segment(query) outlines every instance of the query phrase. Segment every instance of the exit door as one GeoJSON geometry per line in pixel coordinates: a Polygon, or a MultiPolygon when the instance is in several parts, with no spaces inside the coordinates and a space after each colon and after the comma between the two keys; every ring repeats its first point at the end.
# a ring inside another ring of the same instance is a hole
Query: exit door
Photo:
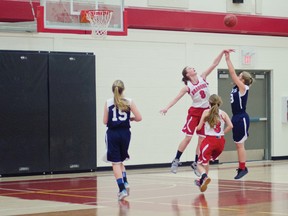
{"type": "MultiPolygon", "coordinates": [[[[247,156],[247,161],[256,160],[267,160],[271,158],[270,145],[271,130],[270,129],[270,106],[271,108],[270,100],[270,71],[252,70],[246,70],[251,74],[254,79],[254,81],[250,87],[248,100],[247,107],[247,112],[249,115],[250,119],[249,138],[245,141],[245,145],[247,156]]],[[[229,72],[226,68],[225,70],[218,70],[218,93],[221,97],[223,101],[223,105],[221,107],[231,118],[232,116],[230,100],[230,93],[233,86],[232,80],[230,76],[229,72]]],[[[232,138],[232,131],[225,136],[226,140],[225,148],[222,154],[219,158],[219,162],[237,162],[238,160],[236,148],[235,144],[232,138]]],[[[236,73],[239,73],[244,70],[236,70],[236,73]]]]}

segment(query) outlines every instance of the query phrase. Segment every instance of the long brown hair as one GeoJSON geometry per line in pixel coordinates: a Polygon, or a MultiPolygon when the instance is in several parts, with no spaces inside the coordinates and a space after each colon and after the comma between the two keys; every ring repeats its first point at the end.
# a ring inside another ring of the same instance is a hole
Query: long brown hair
{"type": "Polygon", "coordinates": [[[125,89],[124,83],[120,80],[115,80],[112,86],[112,91],[114,94],[114,103],[117,108],[122,111],[129,111],[130,109],[128,102],[123,98],[123,94],[122,94],[125,89]]]}
{"type": "Polygon", "coordinates": [[[218,124],[220,120],[219,112],[219,108],[222,104],[222,100],[221,97],[215,94],[212,94],[209,98],[209,103],[211,108],[210,108],[208,116],[206,116],[204,120],[208,122],[211,128],[215,128],[213,127],[218,124]]]}
{"type": "Polygon", "coordinates": [[[187,67],[189,66],[186,66],[182,71],[182,77],[183,75],[182,80],[185,84],[186,85],[188,84],[186,83],[190,80],[188,76],[187,78],[187,67]]]}

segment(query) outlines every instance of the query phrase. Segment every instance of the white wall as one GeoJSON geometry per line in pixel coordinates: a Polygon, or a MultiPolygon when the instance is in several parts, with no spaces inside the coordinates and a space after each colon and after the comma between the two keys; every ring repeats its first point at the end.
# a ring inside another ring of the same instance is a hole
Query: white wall
{"type": "MultiPolygon", "coordinates": [[[[11,33],[0,33],[0,50],[28,50],[63,51],[92,52],[96,54],[97,137],[97,167],[110,166],[102,161],[102,157],[105,152],[104,138],[106,129],[102,122],[103,107],[106,99],[112,97],[111,86],[115,79],[122,79],[126,85],[126,96],[133,98],[143,115],[143,121],[139,123],[132,122],[132,138],[130,151],[131,159],[127,164],[133,165],[146,164],[170,163],[174,156],[179,143],[183,137],[181,130],[185,120],[187,110],[191,102],[189,96],[184,97],[181,101],[171,108],[166,116],[159,115],[159,110],[163,107],[179,92],[183,85],[181,81],[181,72],[185,65],[194,66],[199,73],[207,68],[222,49],[234,48],[237,52],[231,56],[236,69],[242,69],[240,50],[246,46],[253,47],[255,54],[255,62],[251,69],[259,69],[272,70],[272,126],[272,156],[287,156],[288,124],[281,123],[281,114],[282,110],[281,101],[281,96],[288,96],[288,89],[287,85],[288,75],[287,71],[288,65],[288,38],[280,37],[236,35],[203,33],[138,30],[129,30],[128,37],[109,37],[104,40],[93,39],[88,35],[84,35],[37,33],[25,33],[21,34],[11,33]]],[[[190,161],[194,159],[196,136],[182,157],[182,161],[190,161]]],[[[208,78],[211,93],[218,93],[216,69],[208,78]]],[[[224,58],[218,68],[227,68],[224,58]]]]}
{"type": "Polygon", "coordinates": [[[288,17],[288,11],[287,0],[244,0],[244,2],[240,4],[233,4],[233,0],[219,0],[215,1],[207,0],[200,0],[202,1],[196,0],[125,0],[125,6],[138,7],[159,8],[178,9],[182,9],[198,11],[216,12],[225,13],[229,12],[234,13],[246,14],[267,16],[288,17]]]}

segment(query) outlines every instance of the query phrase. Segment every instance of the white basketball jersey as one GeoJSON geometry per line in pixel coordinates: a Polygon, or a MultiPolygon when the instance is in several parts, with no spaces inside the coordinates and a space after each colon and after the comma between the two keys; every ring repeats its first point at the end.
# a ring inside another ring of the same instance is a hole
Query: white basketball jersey
{"type": "Polygon", "coordinates": [[[211,128],[208,122],[205,122],[204,131],[205,129],[205,135],[212,136],[223,136],[224,134],[225,121],[223,120],[222,115],[222,110],[219,110],[220,121],[216,126],[215,124],[214,128],[211,128]]]}
{"type": "Polygon", "coordinates": [[[189,80],[187,83],[188,89],[189,87],[189,92],[188,92],[192,99],[192,107],[201,108],[205,108],[209,107],[209,103],[208,98],[209,100],[210,95],[208,87],[208,83],[200,76],[198,76],[198,78],[199,82],[196,84],[192,84],[189,80]]]}

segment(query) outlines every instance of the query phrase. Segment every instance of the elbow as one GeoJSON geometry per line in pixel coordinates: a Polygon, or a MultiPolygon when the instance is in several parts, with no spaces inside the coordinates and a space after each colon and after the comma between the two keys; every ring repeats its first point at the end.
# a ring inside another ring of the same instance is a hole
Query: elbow
{"type": "Polygon", "coordinates": [[[135,121],[139,122],[142,121],[142,116],[138,116],[137,119],[135,116],[135,121]]]}
{"type": "Polygon", "coordinates": [[[142,116],[143,115],[139,114],[135,116],[134,117],[134,121],[138,122],[141,121],[142,121],[142,116]]]}
{"type": "Polygon", "coordinates": [[[103,118],[103,124],[106,125],[107,125],[108,121],[108,119],[107,118],[103,118]]]}

